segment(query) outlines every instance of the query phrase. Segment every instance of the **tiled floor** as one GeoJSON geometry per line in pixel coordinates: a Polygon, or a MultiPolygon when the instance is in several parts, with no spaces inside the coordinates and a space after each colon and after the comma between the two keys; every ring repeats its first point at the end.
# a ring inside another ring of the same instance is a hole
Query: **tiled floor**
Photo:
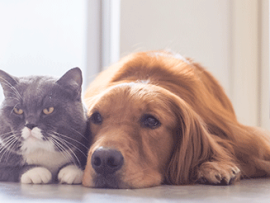
{"type": "Polygon", "coordinates": [[[70,203],[80,202],[99,203],[108,202],[117,203],[119,202],[124,203],[135,202],[146,203],[151,202],[158,203],[169,202],[167,203],[176,202],[202,202],[206,203],[215,202],[237,203],[241,202],[250,203],[248,202],[270,203],[270,179],[255,179],[253,180],[243,180],[231,186],[216,186],[200,185],[178,186],[163,186],[144,189],[128,190],[100,189],[95,189],[85,188],[81,186],[59,185],[24,185],[13,183],[0,183],[0,203],[19,202],[25,203],[26,202],[52,202],[63,203],[61,202],[70,203]]]}

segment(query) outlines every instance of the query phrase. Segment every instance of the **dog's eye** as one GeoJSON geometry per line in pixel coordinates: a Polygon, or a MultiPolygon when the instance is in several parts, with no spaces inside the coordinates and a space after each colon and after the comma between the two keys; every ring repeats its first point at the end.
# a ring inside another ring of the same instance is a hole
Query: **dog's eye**
{"type": "Polygon", "coordinates": [[[158,128],[161,124],[160,121],[153,116],[148,114],[144,115],[143,115],[141,119],[141,123],[143,127],[148,127],[146,128],[154,129],[158,128]]]}
{"type": "Polygon", "coordinates": [[[101,124],[103,120],[101,114],[98,112],[94,112],[90,118],[91,121],[95,124],[101,124]]]}

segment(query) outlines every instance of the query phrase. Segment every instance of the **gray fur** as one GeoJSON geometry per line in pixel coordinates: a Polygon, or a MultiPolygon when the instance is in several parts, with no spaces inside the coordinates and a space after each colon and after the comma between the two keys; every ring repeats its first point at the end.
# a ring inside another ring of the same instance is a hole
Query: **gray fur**
{"type": "Polygon", "coordinates": [[[68,162],[58,168],[57,171],[52,171],[53,179],[57,179],[57,174],[61,168],[69,164],[74,164],[83,169],[85,166],[89,140],[87,136],[87,120],[85,110],[82,105],[81,96],[82,75],[79,68],[74,68],[69,71],[59,79],[51,77],[40,76],[20,77],[14,77],[5,72],[0,69],[0,81],[5,97],[0,110],[0,181],[20,181],[20,177],[28,170],[39,165],[34,163],[28,164],[27,159],[28,154],[22,148],[25,139],[22,136],[22,131],[27,123],[32,123],[39,129],[42,135],[42,141],[50,143],[54,143],[54,150],[66,156],[70,155],[73,158],[68,162]],[[54,107],[54,111],[49,116],[43,113],[44,108],[54,107]],[[19,115],[14,112],[15,107],[24,111],[23,115],[19,115]]]}

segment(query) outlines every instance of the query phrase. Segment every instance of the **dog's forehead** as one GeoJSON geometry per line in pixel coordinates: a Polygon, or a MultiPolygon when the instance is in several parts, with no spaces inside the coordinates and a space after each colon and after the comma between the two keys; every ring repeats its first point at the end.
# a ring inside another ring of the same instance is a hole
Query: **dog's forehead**
{"type": "Polygon", "coordinates": [[[153,85],[145,83],[136,83],[132,82],[130,83],[124,83],[110,87],[104,92],[100,96],[96,103],[93,107],[93,109],[97,109],[108,113],[118,111],[119,115],[124,109],[125,113],[132,110],[143,111],[153,111],[163,107],[166,109],[167,107],[164,101],[164,95],[153,85]]]}
{"type": "Polygon", "coordinates": [[[147,103],[153,100],[154,100],[158,101],[160,92],[152,85],[145,83],[141,83],[129,82],[131,83],[126,83],[118,84],[108,89],[106,93],[104,94],[103,98],[106,99],[111,100],[109,101],[119,103],[124,102],[128,104],[131,104],[138,101],[139,102],[145,102],[147,103]]]}

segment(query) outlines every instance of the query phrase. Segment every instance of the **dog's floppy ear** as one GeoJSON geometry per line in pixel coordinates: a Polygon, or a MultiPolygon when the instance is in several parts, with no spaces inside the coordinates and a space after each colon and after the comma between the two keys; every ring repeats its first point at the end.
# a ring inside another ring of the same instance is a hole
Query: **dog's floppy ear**
{"type": "Polygon", "coordinates": [[[177,126],[175,131],[176,135],[176,142],[174,150],[170,161],[168,166],[167,171],[165,176],[168,183],[177,185],[182,184],[188,184],[193,182],[196,178],[196,169],[199,165],[205,161],[210,159],[215,142],[207,130],[204,122],[186,102],[180,98],[176,96],[172,96],[172,101],[170,101],[172,108],[176,115],[177,119],[177,126]]]}

